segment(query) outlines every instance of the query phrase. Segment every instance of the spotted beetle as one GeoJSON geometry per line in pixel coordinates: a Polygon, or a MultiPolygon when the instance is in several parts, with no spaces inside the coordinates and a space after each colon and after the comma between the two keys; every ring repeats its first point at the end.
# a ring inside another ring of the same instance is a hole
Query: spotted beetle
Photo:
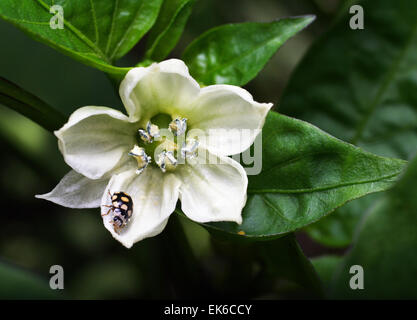
{"type": "Polygon", "coordinates": [[[129,195],[124,192],[116,192],[112,194],[108,191],[113,205],[103,205],[109,208],[108,212],[101,215],[103,216],[108,215],[111,211],[113,214],[111,221],[113,225],[115,232],[119,234],[121,229],[125,227],[129,221],[132,215],[133,211],[133,203],[132,199],[129,195]]]}

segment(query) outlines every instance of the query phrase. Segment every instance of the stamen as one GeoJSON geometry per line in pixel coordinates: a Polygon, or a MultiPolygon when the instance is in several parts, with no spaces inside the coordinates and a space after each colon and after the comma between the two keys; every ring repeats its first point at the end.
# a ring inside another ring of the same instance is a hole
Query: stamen
{"type": "Polygon", "coordinates": [[[153,141],[151,136],[144,130],[143,129],[139,129],[138,131],[141,139],[146,143],[152,143],[152,141],[153,141]]]}
{"type": "Polygon", "coordinates": [[[141,174],[151,161],[151,157],[146,154],[144,149],[136,145],[135,145],[133,149],[129,152],[129,155],[133,156],[137,161],[138,165],[138,169],[136,170],[136,174],[141,174]]]}
{"type": "Polygon", "coordinates": [[[174,156],[173,152],[164,150],[159,154],[157,159],[156,162],[157,164],[164,173],[166,172],[166,170],[174,169],[175,168],[177,164],[177,160],[174,156]]]}
{"type": "Polygon", "coordinates": [[[141,148],[137,146],[134,147],[129,154],[135,157],[138,162],[138,167],[137,174],[141,173],[151,161],[151,158],[146,155],[146,152],[155,155],[155,162],[163,172],[174,170],[178,164],[176,156],[181,156],[180,151],[180,145],[182,144],[183,148],[182,154],[186,157],[194,157],[199,143],[192,138],[187,144],[182,143],[185,139],[183,138],[187,129],[187,119],[179,116],[173,118],[168,115],[161,114],[152,118],[152,121],[164,127],[169,123],[168,128],[177,138],[169,137],[170,135],[165,136],[165,132],[161,132],[158,125],[154,124],[150,121],[147,122],[146,127],[138,130],[141,140],[145,142],[145,145],[141,148]],[[160,141],[157,143],[154,141],[160,141]]]}
{"type": "Polygon", "coordinates": [[[167,151],[166,154],[167,161],[168,159],[170,163],[175,166],[177,165],[177,160],[174,156],[174,155],[171,151],[167,151]]]}
{"type": "Polygon", "coordinates": [[[199,141],[195,139],[189,139],[185,142],[184,140],[181,150],[181,155],[184,159],[187,158],[191,159],[195,157],[196,156],[196,152],[199,144],[199,141]]]}
{"type": "Polygon", "coordinates": [[[153,124],[149,121],[147,124],[147,131],[149,135],[153,138],[157,138],[156,139],[160,138],[160,133],[159,128],[158,126],[153,124]]]}
{"type": "Polygon", "coordinates": [[[175,118],[169,125],[169,129],[175,136],[179,136],[186,132],[187,126],[187,119],[185,118],[175,118]]]}
{"type": "Polygon", "coordinates": [[[158,126],[153,124],[149,121],[148,122],[146,127],[146,131],[143,129],[139,129],[138,131],[141,138],[145,143],[152,143],[155,137],[156,139],[160,138],[160,133],[159,128],[158,126]]]}

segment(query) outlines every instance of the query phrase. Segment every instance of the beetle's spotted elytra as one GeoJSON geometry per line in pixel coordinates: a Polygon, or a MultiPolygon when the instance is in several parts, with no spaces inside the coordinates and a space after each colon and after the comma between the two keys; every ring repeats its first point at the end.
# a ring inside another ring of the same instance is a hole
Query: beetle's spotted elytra
{"type": "Polygon", "coordinates": [[[119,192],[115,192],[112,194],[108,190],[112,204],[110,205],[103,205],[110,208],[109,209],[106,214],[102,214],[102,216],[108,215],[111,211],[113,214],[111,220],[112,225],[113,223],[114,231],[119,234],[121,229],[123,229],[128,223],[133,213],[133,202],[131,197],[126,193],[121,191],[119,192]]]}

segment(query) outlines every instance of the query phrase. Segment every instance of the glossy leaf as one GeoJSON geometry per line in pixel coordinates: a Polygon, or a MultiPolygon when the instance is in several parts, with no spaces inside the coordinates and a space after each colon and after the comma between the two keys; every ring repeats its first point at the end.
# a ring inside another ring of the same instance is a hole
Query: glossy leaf
{"type": "MultiPolygon", "coordinates": [[[[352,16],[345,7],[344,13],[331,31],[313,45],[293,75],[281,101],[279,111],[314,124],[338,138],[353,143],[370,152],[384,156],[409,159],[417,143],[417,2],[406,0],[393,1],[387,0],[375,1],[368,0],[356,2],[363,7],[365,14],[365,30],[350,30],[348,21],[352,16]]],[[[373,201],[365,198],[357,203],[349,204],[331,216],[308,229],[310,235],[323,244],[338,246],[348,245],[351,241],[354,228],[360,218],[373,201]]]]}
{"type": "Polygon", "coordinates": [[[162,61],[170,53],[177,43],[183,31],[187,21],[191,13],[195,0],[165,0],[161,8],[160,13],[156,22],[149,34],[147,45],[146,58],[156,61],[162,61]]]}
{"type": "Polygon", "coordinates": [[[37,97],[26,91],[15,84],[1,77],[0,78],[0,103],[20,113],[50,131],[59,129],[66,121],[65,116],[47,104],[37,97]]]}
{"type": "Polygon", "coordinates": [[[390,187],[404,166],[406,161],[381,157],[369,153],[335,138],[308,123],[287,117],[270,111],[263,129],[262,146],[262,172],[258,175],[249,176],[248,199],[243,212],[243,223],[239,225],[225,222],[209,224],[207,226],[236,235],[243,230],[245,234],[240,238],[253,238],[257,239],[277,237],[304,227],[322,218],[347,202],[367,194],[385,190],[390,187]]]}
{"type": "Polygon", "coordinates": [[[378,193],[376,194],[372,194],[348,203],[335,211],[334,213],[315,223],[306,227],[305,231],[316,241],[326,246],[331,247],[340,248],[348,246],[352,241],[353,234],[356,227],[361,216],[365,215],[369,207],[380,197],[385,195],[378,193]]]}
{"type": "Polygon", "coordinates": [[[316,18],[313,16],[305,16],[301,17],[286,18],[269,23],[246,23],[225,25],[211,29],[195,40],[187,47],[182,57],[189,67],[191,74],[201,83],[205,85],[218,84],[229,84],[241,86],[245,84],[255,77],[277,50],[290,38],[310,24],[316,18]]]}
{"type": "Polygon", "coordinates": [[[0,6],[0,17],[21,29],[36,40],[43,42],[71,57],[106,72],[115,74],[126,73],[125,68],[118,68],[111,65],[115,60],[120,58],[128,52],[143,36],[152,26],[156,19],[163,0],[148,1],[144,0],[74,0],[70,1],[60,0],[22,0],[18,1],[10,0],[2,0],[0,6]],[[58,11],[50,10],[53,5],[61,5],[63,9],[64,29],[51,29],[50,24],[51,19],[55,23],[58,16],[58,11]]]}
{"type": "Polygon", "coordinates": [[[417,244],[416,222],[417,218],[417,157],[410,164],[398,183],[393,189],[387,192],[387,196],[383,199],[365,216],[351,250],[345,258],[333,284],[333,297],[341,298],[368,299],[417,299],[417,281],[415,276],[417,272],[417,258],[415,251],[417,244]],[[352,276],[349,272],[352,265],[361,265],[364,272],[364,290],[351,290],[349,283],[352,276]]]}

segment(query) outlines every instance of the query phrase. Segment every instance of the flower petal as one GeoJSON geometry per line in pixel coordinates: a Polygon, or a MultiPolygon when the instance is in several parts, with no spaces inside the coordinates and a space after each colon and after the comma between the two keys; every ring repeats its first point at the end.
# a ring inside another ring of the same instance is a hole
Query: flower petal
{"type": "Polygon", "coordinates": [[[273,103],[261,103],[255,102],[249,92],[239,87],[228,85],[212,85],[202,89],[197,99],[193,103],[193,107],[183,115],[189,119],[189,125],[190,129],[199,129],[204,131],[207,136],[205,140],[205,145],[207,149],[216,154],[223,155],[231,155],[241,153],[250,147],[262,128],[267,114],[273,103]]]}
{"type": "Polygon", "coordinates": [[[58,138],[59,147],[67,164],[71,166],[74,170],[91,179],[98,179],[102,177],[111,170],[127,161],[128,157],[128,152],[135,143],[135,134],[136,129],[135,124],[128,122],[128,117],[116,110],[109,108],[88,106],[76,110],[71,116],[66,124],[59,130],[54,133],[58,138]]]}
{"type": "Polygon", "coordinates": [[[109,178],[105,179],[91,180],[73,170],[66,174],[54,189],[50,193],[34,196],[37,198],[44,199],[69,208],[95,208],[100,206],[103,193],[109,181],[109,178]]]}
{"type": "MultiPolygon", "coordinates": [[[[133,213],[128,225],[117,234],[111,222],[112,214],[104,215],[103,220],[105,227],[110,231],[114,238],[121,242],[125,247],[129,248],[135,243],[145,238],[154,236],[162,232],[167,222],[170,215],[175,209],[178,197],[180,182],[173,174],[164,174],[157,168],[149,167],[137,176],[134,169],[113,176],[108,185],[107,189],[112,193],[121,191],[130,195],[133,202],[133,213]]],[[[103,205],[108,205],[112,202],[107,191],[103,196],[101,214],[106,214],[109,209],[103,205]]]]}
{"type": "Polygon", "coordinates": [[[211,155],[220,164],[213,164],[189,163],[178,166],[175,172],[181,180],[180,194],[181,206],[184,213],[192,220],[202,223],[220,221],[233,221],[240,224],[242,220],[241,212],[246,202],[246,193],[248,181],[246,173],[241,165],[237,162],[227,157],[219,157],[211,155]]]}
{"type": "Polygon", "coordinates": [[[176,59],[171,59],[159,63],[155,63],[148,67],[142,67],[131,69],[127,74],[121,84],[119,92],[125,107],[130,117],[131,121],[141,121],[142,125],[146,124],[150,118],[159,113],[176,114],[180,114],[181,109],[187,107],[197,96],[200,90],[198,83],[190,76],[187,67],[183,61],[176,59]]]}

